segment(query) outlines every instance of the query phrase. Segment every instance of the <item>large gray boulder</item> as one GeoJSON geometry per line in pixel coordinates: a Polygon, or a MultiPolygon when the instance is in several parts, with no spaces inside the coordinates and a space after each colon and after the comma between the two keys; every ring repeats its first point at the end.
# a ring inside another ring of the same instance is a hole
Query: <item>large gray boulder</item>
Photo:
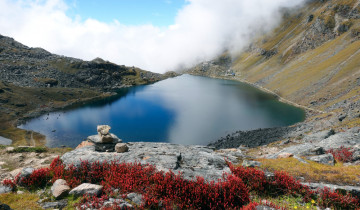
{"type": "Polygon", "coordinates": [[[93,184],[87,183],[83,183],[70,191],[69,194],[72,194],[77,196],[81,196],[85,194],[98,196],[99,195],[101,194],[103,187],[104,186],[93,184]]]}
{"type": "Polygon", "coordinates": [[[216,180],[222,177],[223,173],[226,172],[230,173],[230,170],[226,163],[225,159],[234,163],[239,163],[239,158],[245,157],[240,153],[242,151],[229,153],[223,152],[217,152],[210,148],[205,146],[187,145],[189,146],[166,143],[136,142],[132,143],[127,143],[129,151],[125,153],[119,153],[111,152],[103,153],[95,151],[95,146],[89,146],[77,149],[64,154],[61,158],[66,165],[75,164],[76,166],[80,165],[82,159],[91,163],[98,161],[101,162],[105,161],[109,162],[113,161],[126,162],[137,162],[143,164],[147,164],[154,165],[159,170],[166,172],[172,169],[175,173],[182,172],[185,178],[189,179],[193,179],[197,176],[201,176],[208,180],[216,180]]]}

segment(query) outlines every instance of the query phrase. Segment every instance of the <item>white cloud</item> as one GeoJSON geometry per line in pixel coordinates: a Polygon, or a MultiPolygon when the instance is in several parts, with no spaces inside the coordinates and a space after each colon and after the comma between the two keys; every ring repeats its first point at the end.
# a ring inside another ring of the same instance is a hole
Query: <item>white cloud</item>
{"type": "Polygon", "coordinates": [[[156,72],[163,72],[176,69],[180,66],[190,66],[202,60],[210,59],[226,49],[236,52],[246,46],[254,35],[260,31],[272,29],[280,20],[280,7],[293,7],[303,2],[303,0],[188,0],[187,4],[177,14],[174,25],[162,28],[151,25],[131,26],[122,24],[117,21],[106,23],[91,19],[82,20],[78,18],[73,19],[65,14],[71,5],[67,5],[63,0],[0,0],[0,33],[12,37],[21,42],[32,47],[42,47],[54,53],[90,60],[98,56],[115,63],[138,67],[156,72]]]}

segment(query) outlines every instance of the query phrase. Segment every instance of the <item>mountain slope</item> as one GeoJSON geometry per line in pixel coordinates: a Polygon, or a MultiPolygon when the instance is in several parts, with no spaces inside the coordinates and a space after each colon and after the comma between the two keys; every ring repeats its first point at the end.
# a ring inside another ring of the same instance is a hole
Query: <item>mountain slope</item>
{"type": "Polygon", "coordinates": [[[346,117],[345,122],[349,125],[359,125],[360,89],[360,0],[339,0],[337,1],[312,1],[296,11],[285,11],[283,23],[272,32],[257,39],[243,52],[224,65],[218,65],[218,60],[230,60],[226,53],[214,61],[201,64],[190,70],[191,73],[200,75],[242,80],[267,89],[292,102],[316,110],[321,110],[327,113],[341,113],[346,117]],[[231,77],[229,73],[233,73],[236,75],[231,77]]]}
{"type": "Polygon", "coordinates": [[[30,118],[54,110],[95,100],[103,99],[112,96],[116,97],[116,91],[123,87],[147,84],[152,83],[175,75],[171,73],[163,75],[142,70],[135,67],[129,67],[117,65],[101,59],[97,58],[92,61],[85,61],[78,59],[52,54],[41,48],[30,48],[18,42],[11,38],[0,35],[0,136],[12,139],[14,145],[40,145],[44,144],[44,136],[16,128],[18,121],[26,118],[30,118]]]}

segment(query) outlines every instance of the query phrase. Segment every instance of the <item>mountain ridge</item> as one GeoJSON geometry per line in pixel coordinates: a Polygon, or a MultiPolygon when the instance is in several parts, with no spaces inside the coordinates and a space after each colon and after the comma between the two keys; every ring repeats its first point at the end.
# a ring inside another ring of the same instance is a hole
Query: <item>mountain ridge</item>
{"type": "Polygon", "coordinates": [[[241,53],[234,57],[226,53],[211,61],[202,63],[189,70],[191,74],[244,81],[274,93],[289,103],[297,104],[315,112],[310,114],[308,119],[324,118],[328,119],[340,116],[346,116],[343,120],[336,122],[332,127],[352,127],[360,124],[360,31],[360,0],[345,0],[343,1],[310,1],[302,8],[297,11],[284,14],[284,19],[280,26],[269,33],[258,38],[241,53]],[[218,64],[225,60],[225,64],[218,64]]]}

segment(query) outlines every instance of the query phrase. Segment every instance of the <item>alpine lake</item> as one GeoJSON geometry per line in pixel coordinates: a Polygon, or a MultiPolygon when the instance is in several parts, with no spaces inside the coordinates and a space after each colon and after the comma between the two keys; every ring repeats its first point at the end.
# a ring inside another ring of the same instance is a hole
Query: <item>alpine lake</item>
{"type": "Polygon", "coordinates": [[[50,113],[30,120],[18,127],[23,129],[36,131],[45,135],[48,147],[58,147],[63,145],[71,147],[75,147],[89,136],[96,134],[96,126],[105,124],[112,126],[110,131],[126,142],[144,141],[149,142],[164,142],[187,145],[193,144],[200,145],[205,145],[237,130],[250,130],[291,125],[304,120],[305,116],[304,110],[281,102],[274,96],[247,84],[235,81],[208,78],[199,76],[184,75],[168,79],[149,85],[121,89],[116,96],[79,107],[50,113]]]}

